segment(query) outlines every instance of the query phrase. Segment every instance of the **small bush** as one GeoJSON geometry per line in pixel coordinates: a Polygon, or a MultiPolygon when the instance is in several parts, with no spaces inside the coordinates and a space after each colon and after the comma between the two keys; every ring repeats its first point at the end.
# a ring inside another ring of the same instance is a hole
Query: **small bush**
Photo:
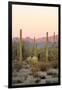
{"type": "Polygon", "coordinates": [[[48,71],[46,70],[50,67],[49,63],[43,62],[39,62],[39,67],[41,71],[48,71]]]}
{"type": "Polygon", "coordinates": [[[55,60],[50,62],[50,67],[53,68],[58,68],[58,61],[55,60]]]}
{"type": "Polygon", "coordinates": [[[38,68],[34,66],[31,67],[31,68],[33,76],[37,76],[37,73],[39,68],[38,68]]]}
{"type": "Polygon", "coordinates": [[[21,61],[15,60],[12,62],[12,70],[20,71],[18,70],[20,70],[22,66],[20,62],[21,61]]]}

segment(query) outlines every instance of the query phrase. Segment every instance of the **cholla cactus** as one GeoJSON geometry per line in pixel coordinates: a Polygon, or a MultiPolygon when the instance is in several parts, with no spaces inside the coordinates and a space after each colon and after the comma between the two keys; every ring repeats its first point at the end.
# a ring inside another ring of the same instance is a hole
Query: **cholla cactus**
{"type": "Polygon", "coordinates": [[[35,56],[34,55],[31,59],[31,64],[34,65],[38,63],[38,58],[35,56]]]}
{"type": "Polygon", "coordinates": [[[22,62],[22,30],[20,28],[20,62],[22,62]]]}
{"type": "Polygon", "coordinates": [[[48,62],[48,32],[46,32],[46,62],[48,62]]]}
{"type": "Polygon", "coordinates": [[[38,58],[35,56],[33,56],[30,61],[30,63],[32,71],[33,76],[36,76],[38,71],[39,71],[39,65],[38,58]]]}

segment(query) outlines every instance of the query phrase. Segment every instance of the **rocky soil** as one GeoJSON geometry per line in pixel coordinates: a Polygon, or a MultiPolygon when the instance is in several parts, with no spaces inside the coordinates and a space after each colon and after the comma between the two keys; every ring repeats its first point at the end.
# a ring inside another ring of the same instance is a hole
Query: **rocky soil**
{"type": "Polygon", "coordinates": [[[22,68],[17,71],[18,70],[13,70],[12,75],[12,85],[27,85],[40,84],[47,84],[58,83],[58,69],[56,68],[50,68],[46,71],[37,71],[37,75],[35,76],[34,77],[31,69],[31,68],[29,64],[23,63],[22,68]]]}

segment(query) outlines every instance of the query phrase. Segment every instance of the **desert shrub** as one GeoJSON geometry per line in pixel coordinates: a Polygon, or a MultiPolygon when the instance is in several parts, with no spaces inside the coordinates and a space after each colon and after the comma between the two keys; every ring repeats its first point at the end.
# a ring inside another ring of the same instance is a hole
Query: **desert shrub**
{"type": "Polygon", "coordinates": [[[53,68],[58,68],[58,61],[56,60],[50,62],[50,67],[53,68]]]}
{"type": "Polygon", "coordinates": [[[20,61],[16,60],[13,60],[12,63],[12,70],[20,71],[19,70],[21,69],[22,65],[21,66],[20,61]]]}
{"type": "Polygon", "coordinates": [[[37,54],[39,61],[45,61],[45,48],[38,48],[37,53],[37,54]]]}
{"type": "Polygon", "coordinates": [[[55,59],[55,61],[43,62],[39,62],[39,65],[38,66],[41,71],[46,71],[51,68],[58,68],[58,63],[55,59]]]}
{"type": "Polygon", "coordinates": [[[39,67],[41,71],[47,71],[50,66],[49,62],[45,63],[47,62],[39,62],[39,67]]]}
{"type": "Polygon", "coordinates": [[[18,54],[17,49],[18,44],[16,42],[12,42],[12,60],[18,59],[17,58],[17,52],[18,54]]]}
{"type": "Polygon", "coordinates": [[[47,71],[50,67],[50,62],[45,63],[47,62],[40,62],[40,61],[36,64],[32,65],[32,71],[34,76],[36,76],[38,71],[47,71]]]}
{"type": "Polygon", "coordinates": [[[58,58],[58,48],[49,48],[48,59],[50,61],[55,61],[56,60],[57,62],[58,58]]]}
{"type": "Polygon", "coordinates": [[[38,73],[39,69],[38,65],[33,66],[33,64],[31,68],[33,76],[37,76],[37,71],[38,73]]]}
{"type": "MultiPolygon", "coordinates": [[[[12,60],[16,60],[15,59],[19,60],[20,58],[20,42],[12,42],[12,60]]],[[[24,42],[22,42],[22,56],[24,61],[27,57],[28,57],[30,53],[28,48],[26,48],[26,46],[24,42]],[[27,53],[27,51],[28,51],[28,52],[27,53]]]]}

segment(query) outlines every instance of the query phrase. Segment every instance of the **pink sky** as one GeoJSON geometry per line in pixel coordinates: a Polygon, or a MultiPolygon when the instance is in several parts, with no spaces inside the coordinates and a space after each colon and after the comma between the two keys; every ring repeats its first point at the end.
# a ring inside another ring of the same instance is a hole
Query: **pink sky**
{"type": "Polygon", "coordinates": [[[49,36],[54,34],[53,33],[54,31],[57,35],[58,33],[58,8],[56,7],[45,7],[41,6],[43,7],[37,6],[39,7],[35,6],[31,6],[17,5],[13,5],[12,8],[12,37],[19,37],[20,29],[22,29],[22,32],[23,38],[28,37],[29,37],[33,38],[35,35],[36,38],[43,37],[44,37],[46,32],[49,32],[49,36]]]}

